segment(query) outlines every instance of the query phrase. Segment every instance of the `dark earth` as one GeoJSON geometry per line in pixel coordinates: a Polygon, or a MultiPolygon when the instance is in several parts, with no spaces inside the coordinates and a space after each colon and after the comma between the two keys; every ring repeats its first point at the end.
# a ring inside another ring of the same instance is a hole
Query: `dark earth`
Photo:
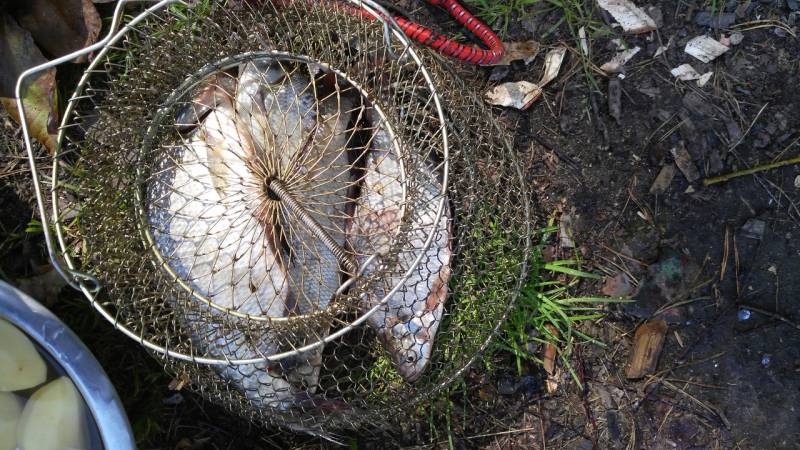
{"type": "MultiPolygon", "coordinates": [[[[509,357],[497,356],[494,374],[475,366],[467,375],[462,389],[429,407],[439,415],[446,407],[450,421],[421,417],[410,433],[392,437],[352,436],[351,445],[368,448],[393,445],[444,448],[638,448],[657,449],[800,448],[800,278],[795,275],[800,269],[800,166],[789,165],[704,186],[703,179],[797,156],[800,146],[800,96],[795,81],[800,73],[800,45],[794,35],[800,12],[796,1],[651,1],[648,10],[661,25],[656,33],[625,35],[594,2],[564,1],[568,8],[586,13],[580,21],[565,20],[553,28],[566,13],[553,2],[536,2],[512,11],[504,39],[508,41],[538,40],[543,53],[528,66],[516,61],[509,70],[464,68],[473,86],[541,78],[544,51],[561,44],[571,48],[560,73],[528,111],[495,109],[514,134],[541,221],[553,216],[575,244],[575,249],[555,238],[548,249],[553,258],[579,251],[587,270],[607,277],[601,282],[581,284],[576,294],[633,297],[634,303],[610,306],[605,319],[581,323],[581,330],[606,344],[579,346],[570,357],[581,387],[562,366],[556,369],[555,389],[547,389],[543,368],[530,361],[518,372],[509,357]],[[669,326],[655,373],[636,381],[625,377],[637,325],[660,318],[669,326]],[[729,38],[737,30],[744,39],[708,65],[684,53],[685,42],[698,35],[729,38]],[[606,76],[596,69],[617,51],[612,39],[622,37],[627,47],[642,47],[620,76],[606,76]],[[715,72],[706,86],[673,78],[670,69],[688,62],[700,73],[715,72]],[[576,29],[585,24],[589,33],[590,59],[581,59],[576,29]],[[688,182],[683,159],[675,171],[674,148],[698,171],[688,182]],[[653,188],[659,172],[675,174],[653,188]],[[655,58],[656,49],[670,42],[667,51],[655,58]]],[[[41,299],[68,322],[96,352],[124,400],[142,448],[176,449],[317,447],[330,445],[311,438],[253,428],[188,392],[172,392],[159,364],[89,311],[80,297],[66,289],[58,293],[39,292],[41,299]]],[[[0,177],[0,260],[3,279],[14,282],[47,271],[40,235],[24,230],[36,216],[21,150],[3,155],[0,177]]],[[[456,33],[445,13],[413,1],[401,5],[415,19],[456,33]]],[[[3,116],[4,135],[19,138],[13,124],[3,116]]]]}

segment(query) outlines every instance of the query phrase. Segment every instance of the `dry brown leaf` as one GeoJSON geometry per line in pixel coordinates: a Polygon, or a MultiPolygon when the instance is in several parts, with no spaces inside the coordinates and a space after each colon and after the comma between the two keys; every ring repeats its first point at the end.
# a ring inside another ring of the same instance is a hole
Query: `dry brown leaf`
{"type": "MultiPolygon", "coordinates": [[[[6,14],[0,14],[0,59],[3,63],[0,67],[0,102],[14,120],[20,124],[20,119],[14,95],[17,78],[26,69],[46,62],[46,60],[34,43],[30,34],[19,26],[13,18],[6,14]]],[[[37,74],[36,78],[31,78],[23,87],[22,91],[29,133],[53,153],[56,145],[55,135],[58,119],[56,109],[55,68],[37,74]]]]}
{"type": "MultiPolygon", "coordinates": [[[[27,0],[23,2],[17,2],[11,12],[21,27],[29,31],[40,48],[52,57],[57,58],[88,46],[96,42],[102,25],[98,12],[91,0],[27,0]]],[[[73,62],[84,62],[88,59],[84,56],[74,60],[73,62]]]]}
{"type": "Polygon", "coordinates": [[[512,61],[522,60],[526,65],[533,61],[538,54],[540,48],[540,44],[532,39],[528,41],[520,42],[507,42],[503,44],[505,51],[503,56],[495,65],[497,66],[510,65],[512,61]]]}
{"type": "Polygon", "coordinates": [[[488,91],[484,95],[485,101],[490,104],[498,106],[512,107],[516,109],[522,110],[526,109],[541,96],[543,87],[551,81],[557,76],[566,53],[566,47],[560,47],[549,51],[545,58],[544,72],[539,83],[534,83],[527,81],[509,82],[498,85],[488,91]]]}

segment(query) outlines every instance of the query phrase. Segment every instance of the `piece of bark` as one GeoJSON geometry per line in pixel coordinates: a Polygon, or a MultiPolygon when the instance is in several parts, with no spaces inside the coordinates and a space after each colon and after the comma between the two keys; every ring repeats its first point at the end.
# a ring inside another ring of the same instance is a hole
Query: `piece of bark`
{"type": "Polygon", "coordinates": [[[671,183],[675,175],[676,171],[676,166],[673,164],[665,164],[661,169],[654,181],[649,190],[650,194],[659,195],[664,193],[667,189],[671,183]]]}
{"type": "Polygon", "coordinates": [[[677,166],[690,184],[700,178],[700,174],[689,153],[685,146],[681,144],[672,148],[670,151],[674,159],[677,166]]]}
{"type": "Polygon", "coordinates": [[[626,370],[626,377],[629,379],[637,379],[653,373],[657,367],[658,359],[662,350],[667,328],[667,324],[665,320],[662,319],[646,322],[638,327],[635,333],[634,339],[634,343],[626,370]]]}

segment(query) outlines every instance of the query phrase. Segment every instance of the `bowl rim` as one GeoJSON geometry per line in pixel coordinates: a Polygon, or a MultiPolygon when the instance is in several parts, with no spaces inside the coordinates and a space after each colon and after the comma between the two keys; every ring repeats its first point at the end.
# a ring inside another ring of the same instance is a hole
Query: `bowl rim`
{"type": "Polygon", "coordinates": [[[136,449],[132,431],[124,409],[117,393],[100,364],[79,337],[49,310],[31,297],[0,279],[0,317],[7,320],[48,352],[70,378],[82,396],[96,424],[102,442],[105,449],[123,450],[136,449]]]}

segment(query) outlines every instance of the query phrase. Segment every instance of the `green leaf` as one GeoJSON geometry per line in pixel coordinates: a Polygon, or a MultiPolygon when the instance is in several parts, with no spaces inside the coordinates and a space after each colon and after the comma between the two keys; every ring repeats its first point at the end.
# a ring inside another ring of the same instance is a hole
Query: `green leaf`
{"type": "Polygon", "coordinates": [[[554,272],[558,272],[578,277],[594,279],[601,279],[602,277],[598,275],[586,272],[576,269],[555,264],[548,263],[543,265],[543,268],[554,272]]]}

